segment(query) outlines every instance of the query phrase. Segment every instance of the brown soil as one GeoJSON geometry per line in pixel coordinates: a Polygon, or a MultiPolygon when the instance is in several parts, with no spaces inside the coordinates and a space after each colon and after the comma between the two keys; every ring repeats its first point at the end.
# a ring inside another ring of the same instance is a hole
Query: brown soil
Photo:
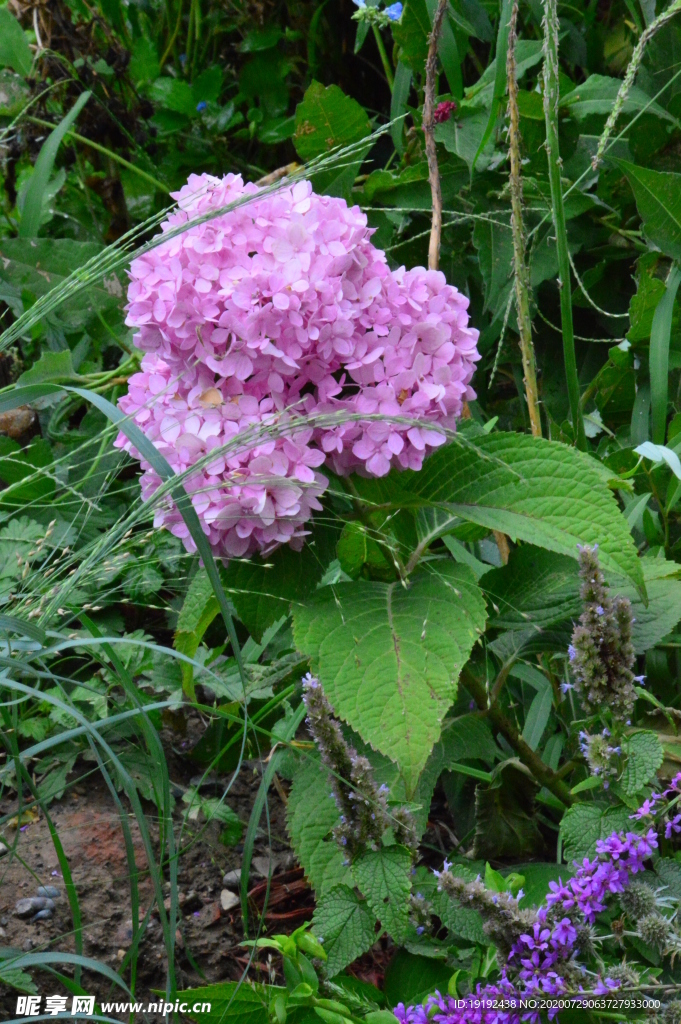
{"type": "MultiPolygon", "coordinates": [[[[132,942],[130,875],[123,832],[114,802],[100,775],[88,774],[48,808],[64,849],[78,895],[83,931],[83,954],[118,971],[132,942]]],[[[189,822],[183,830],[178,876],[180,915],[176,937],[176,976],[180,989],[240,978],[249,963],[249,950],[240,945],[243,935],[239,905],[225,912],[220,906],[224,872],[241,867],[242,844],[229,848],[219,841],[221,825],[189,822]]],[[[11,850],[0,859],[0,945],[18,950],[75,952],[73,921],[57,857],[46,819],[42,817],[18,829],[6,826],[1,838],[11,850]],[[16,916],[16,901],[35,895],[38,885],[53,885],[61,890],[52,919],[36,921],[16,916]]],[[[267,863],[271,854],[278,862],[267,893],[267,883],[253,866],[250,877],[249,909],[251,928],[257,925],[264,910],[262,925],[267,932],[290,931],[311,917],[314,905],[311,891],[286,845],[285,807],[273,787],[269,799],[270,836],[265,835],[265,816],[254,849],[254,862],[267,863]]],[[[132,812],[127,816],[135,850],[141,923],[150,907],[154,907],[141,942],[137,968],[136,999],[153,1001],[152,991],[165,988],[167,957],[140,830],[132,812]]],[[[246,824],[261,777],[258,763],[246,763],[230,791],[228,803],[246,824]]],[[[93,971],[83,972],[82,989],[100,999],[124,999],[122,991],[112,992],[110,982],[93,971]]],[[[197,769],[169,753],[172,780],[184,789],[197,769]]],[[[11,1020],[15,1015],[17,992],[0,984],[0,1020],[11,1020]]],[[[46,972],[32,972],[41,995],[68,993],[57,981],[46,972]]],[[[265,981],[274,967],[263,958],[250,964],[249,977],[265,981]]],[[[156,850],[158,827],[155,806],[146,804],[146,820],[156,850]]],[[[185,805],[178,799],[175,814],[177,837],[185,805]]],[[[222,791],[229,779],[213,779],[214,791],[222,791]]],[[[17,810],[6,800],[0,806],[3,815],[17,810]]],[[[72,977],[72,966],[56,967],[72,977]]],[[[163,893],[169,898],[168,871],[163,893]]]]}

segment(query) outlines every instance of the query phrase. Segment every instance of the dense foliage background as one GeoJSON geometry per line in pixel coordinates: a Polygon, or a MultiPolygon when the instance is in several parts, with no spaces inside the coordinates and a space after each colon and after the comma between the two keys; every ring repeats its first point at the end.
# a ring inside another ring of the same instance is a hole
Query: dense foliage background
{"type": "MultiPolygon", "coordinates": [[[[502,962],[477,910],[462,909],[437,890],[431,870],[447,856],[467,881],[481,873],[490,892],[518,894],[523,908],[539,905],[553,882],[613,831],[643,828],[631,815],[679,770],[681,696],[681,318],[676,297],[681,275],[681,19],[652,0],[522,3],[509,41],[510,2],[450,0],[439,40],[434,127],[443,209],[440,270],[470,301],[470,321],[480,332],[475,391],[457,432],[420,470],[373,479],[333,477],[301,553],[286,548],[225,564],[187,552],[175,535],[153,528],[153,502],[141,503],[138,464],[112,445],[119,428],[116,406],[141,358],[125,320],[126,265],[152,238],[189,173],[236,174],[274,189],[309,163],[314,189],[362,207],[392,268],[427,265],[433,201],[422,124],[434,0],[409,0],[388,10],[377,3],[210,0],[12,0],[0,10],[0,132],[2,151],[0,246],[0,632],[3,872],[17,862],[22,827],[48,821],[72,918],[67,934],[55,928],[23,948],[0,948],[0,981],[11,995],[41,991],[48,963],[69,994],[115,984],[133,991],[153,909],[163,955],[143,983],[169,994],[211,980],[212,1021],[388,1021],[395,1003],[417,1003],[437,988],[460,996],[498,975],[502,962]],[[122,956],[109,962],[84,940],[78,889],[50,813],[88,773],[102,775],[125,834],[132,930],[122,956]],[[610,591],[632,601],[635,704],[623,718],[607,696],[596,708],[581,699],[567,650],[581,611],[578,545],[596,545],[610,591]],[[208,978],[194,958],[177,892],[183,858],[211,827],[241,864],[239,901],[226,899],[240,938],[259,936],[208,978]],[[328,752],[304,723],[301,676],[317,675],[348,742],[364,757],[385,798],[386,834],[375,850],[361,843],[348,859],[339,847],[328,752]],[[251,860],[272,837],[272,804],[286,808],[287,839],[315,895],[314,929],[272,939],[266,904],[249,901],[251,860]],[[138,828],[151,904],[138,918],[139,872],[128,822],[138,828]],[[546,13],[557,13],[559,66],[546,59],[546,13]],[[517,73],[517,125],[507,112],[509,44],[517,73]],[[240,773],[254,771],[259,781],[249,804],[235,803],[240,773]],[[533,408],[529,350],[535,352],[537,405],[533,408]],[[510,179],[509,145],[520,159],[510,179]]],[[[668,1024],[681,1020],[670,1000],[681,982],[674,920],[681,894],[681,850],[673,828],[645,873],[670,928],[657,945],[611,907],[589,966],[587,992],[623,958],[637,966],[625,983],[637,993],[658,989],[668,1024]]],[[[179,483],[166,484],[198,544],[202,533],[179,483]]]]}

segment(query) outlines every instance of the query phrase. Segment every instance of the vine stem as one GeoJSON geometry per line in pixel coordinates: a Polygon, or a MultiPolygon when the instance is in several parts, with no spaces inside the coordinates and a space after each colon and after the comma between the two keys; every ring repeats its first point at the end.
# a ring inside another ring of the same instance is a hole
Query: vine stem
{"type": "Polygon", "coordinates": [[[577,447],[584,451],[587,447],[580,401],[580,392],[576,361],[574,331],[572,313],[570,264],[561,179],[561,163],[559,149],[558,121],[559,85],[557,0],[544,0],[544,58],[543,75],[546,140],[553,220],[556,238],[564,362],[571,417],[577,447]]]}
{"type": "Polygon", "coordinates": [[[442,225],[442,197],[434,130],[435,126],[434,115],[438,73],[438,42],[449,0],[438,0],[428,44],[428,53],[426,63],[426,77],[422,126],[425,137],[425,145],[432,199],[432,217],[428,259],[428,268],[434,270],[438,270],[442,225]]]}
{"type": "Polygon", "coordinates": [[[643,31],[637,44],[632,53],[632,57],[599,141],[596,153],[592,160],[592,166],[595,171],[602,160],[610,137],[630,91],[633,85],[643,57],[646,45],[662,26],[681,10],[681,0],[673,0],[669,7],[664,11],[643,31]]]}
{"type": "Polygon", "coordinates": [[[499,732],[517,753],[519,759],[530,771],[539,784],[544,786],[566,806],[571,806],[574,802],[574,798],[565,782],[546,764],[524,739],[512,721],[507,718],[497,703],[489,704],[486,688],[469,670],[464,669],[461,675],[461,681],[471,695],[480,710],[485,713],[495,732],[499,732]]]}
{"type": "Polygon", "coordinates": [[[514,0],[509,25],[507,49],[508,108],[509,122],[509,142],[511,217],[517,318],[524,377],[525,394],[528,408],[532,435],[538,437],[542,435],[541,420],[538,393],[536,363],[532,334],[532,327],[530,311],[530,279],[526,256],[526,242],[522,209],[522,188],[517,74],[515,53],[516,49],[519,0],[514,0]]]}

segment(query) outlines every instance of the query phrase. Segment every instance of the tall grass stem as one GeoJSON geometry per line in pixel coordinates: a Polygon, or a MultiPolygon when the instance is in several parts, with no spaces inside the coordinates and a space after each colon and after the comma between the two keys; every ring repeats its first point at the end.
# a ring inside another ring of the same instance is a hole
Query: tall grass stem
{"type": "Polygon", "coordinates": [[[422,125],[425,137],[425,144],[432,200],[432,216],[428,260],[429,269],[438,270],[439,260],[442,225],[442,197],[436,145],[434,134],[435,123],[434,118],[438,73],[438,43],[445,15],[449,5],[449,0],[438,0],[438,4],[434,17],[428,47],[428,54],[426,64],[426,79],[422,125]]]}
{"type": "Polygon", "coordinates": [[[524,377],[524,385],[532,435],[541,436],[542,432],[537,383],[536,361],[532,335],[532,325],[530,307],[530,278],[526,254],[526,241],[522,209],[522,188],[517,74],[515,54],[517,38],[517,25],[519,0],[514,0],[509,26],[507,48],[508,108],[509,120],[509,152],[510,170],[509,177],[511,204],[511,221],[517,318],[524,377]]]}
{"type": "Polygon", "coordinates": [[[571,292],[570,264],[561,179],[561,163],[559,149],[558,120],[559,87],[558,38],[557,0],[544,0],[544,57],[543,76],[546,143],[552,204],[552,214],[556,239],[564,361],[569,404],[576,446],[585,451],[587,446],[580,403],[580,392],[576,361],[571,292]]]}

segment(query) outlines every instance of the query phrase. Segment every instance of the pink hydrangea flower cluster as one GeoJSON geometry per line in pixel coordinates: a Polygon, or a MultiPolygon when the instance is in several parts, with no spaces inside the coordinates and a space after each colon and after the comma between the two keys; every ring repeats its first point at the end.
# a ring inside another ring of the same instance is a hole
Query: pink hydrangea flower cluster
{"type": "MultiPolygon", "coordinates": [[[[135,344],[145,352],[140,373],[131,377],[128,395],[119,401],[178,473],[198,465],[185,482],[214,551],[221,556],[240,556],[283,543],[302,544],[304,527],[328,481],[318,470],[325,461],[336,473],[387,474],[392,467],[420,470],[426,451],[445,442],[444,428],[453,428],[465,401],[475,396],[470,384],[477,359],[477,332],[468,325],[468,300],[445,281],[443,274],[421,268],[390,270],[383,252],[371,244],[366,215],[341,199],[316,195],[307,181],[264,195],[232,173],[221,179],[194,174],[176,196],[178,208],[161,227],[165,232],[245,197],[254,197],[235,209],[190,227],[131,263],[127,324],[136,329],[135,344]]],[[[156,525],[169,527],[192,550],[191,538],[174,506],[167,504],[157,511],[156,525]]],[[[153,494],[161,481],[142,458],[144,498],[153,494]]],[[[123,434],[116,444],[141,458],[123,434]]]]}

